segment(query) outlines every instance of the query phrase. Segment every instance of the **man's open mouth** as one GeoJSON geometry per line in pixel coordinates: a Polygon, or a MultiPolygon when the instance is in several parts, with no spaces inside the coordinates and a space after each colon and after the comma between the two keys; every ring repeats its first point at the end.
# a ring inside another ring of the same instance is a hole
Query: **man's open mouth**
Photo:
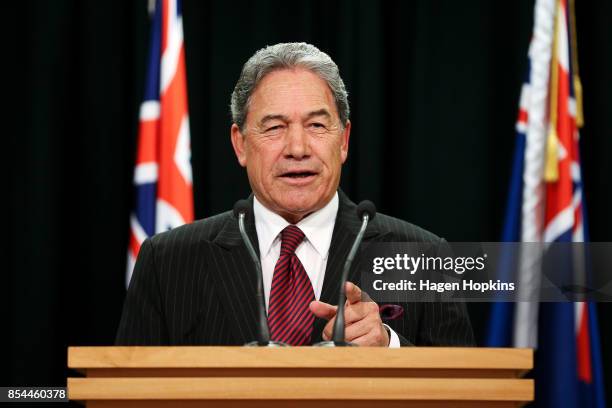
{"type": "Polygon", "coordinates": [[[298,171],[296,172],[288,172],[281,174],[281,177],[293,178],[296,179],[301,178],[305,178],[316,175],[317,173],[309,171],[298,171]]]}

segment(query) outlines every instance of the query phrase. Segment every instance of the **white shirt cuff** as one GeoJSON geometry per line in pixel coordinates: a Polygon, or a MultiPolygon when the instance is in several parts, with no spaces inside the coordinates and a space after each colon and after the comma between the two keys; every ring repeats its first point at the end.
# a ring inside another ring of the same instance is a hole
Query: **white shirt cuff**
{"type": "Polygon", "coordinates": [[[389,330],[390,340],[388,347],[391,348],[399,348],[400,346],[400,342],[399,337],[396,332],[387,325],[383,323],[383,326],[389,330]]]}

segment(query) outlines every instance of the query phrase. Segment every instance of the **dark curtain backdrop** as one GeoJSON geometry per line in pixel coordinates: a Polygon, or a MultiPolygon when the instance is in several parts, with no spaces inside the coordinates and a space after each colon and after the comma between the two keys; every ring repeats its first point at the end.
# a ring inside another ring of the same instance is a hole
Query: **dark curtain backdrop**
{"type": "MultiPolygon", "coordinates": [[[[383,212],[409,220],[453,241],[499,240],[515,136],[514,125],[533,17],[533,1],[253,1],[243,2],[190,0],[183,3],[196,213],[198,219],[229,209],[235,201],[250,194],[245,172],[237,165],[229,140],[229,97],[244,61],[257,49],[277,42],[308,41],[327,51],[338,64],[350,94],[353,128],[349,157],[343,171],[342,187],[355,200],[372,199],[383,212]]],[[[145,1],[48,1],[13,5],[14,11],[5,15],[5,39],[9,44],[8,110],[4,109],[8,126],[8,148],[3,155],[8,177],[8,239],[3,246],[2,309],[4,313],[2,347],[5,357],[0,385],[64,385],[67,345],[110,345],[113,341],[123,302],[129,212],[132,202],[131,181],[136,138],[138,106],[142,95],[149,25],[145,1]]],[[[611,124],[612,58],[612,12],[609,0],[576,1],[580,66],[584,87],[586,124],[582,131],[582,157],[592,240],[612,241],[611,124]]],[[[604,357],[611,359],[612,340],[610,306],[599,305],[604,357]]],[[[482,339],[487,310],[485,305],[469,305],[477,335],[482,339]]],[[[612,371],[608,364],[608,385],[612,371]]]]}

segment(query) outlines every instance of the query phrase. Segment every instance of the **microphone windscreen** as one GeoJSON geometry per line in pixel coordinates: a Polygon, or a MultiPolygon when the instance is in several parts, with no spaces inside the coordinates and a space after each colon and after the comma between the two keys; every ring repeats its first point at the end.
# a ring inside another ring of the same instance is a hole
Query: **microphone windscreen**
{"type": "Polygon", "coordinates": [[[238,218],[239,214],[242,213],[248,214],[250,208],[250,204],[248,200],[242,199],[236,202],[233,208],[233,213],[236,218],[238,218]]]}
{"type": "Polygon", "coordinates": [[[356,212],[359,219],[362,220],[364,215],[364,214],[368,214],[370,222],[375,216],[376,214],[376,208],[374,204],[370,201],[368,200],[363,200],[365,201],[361,201],[357,207],[356,212]]]}

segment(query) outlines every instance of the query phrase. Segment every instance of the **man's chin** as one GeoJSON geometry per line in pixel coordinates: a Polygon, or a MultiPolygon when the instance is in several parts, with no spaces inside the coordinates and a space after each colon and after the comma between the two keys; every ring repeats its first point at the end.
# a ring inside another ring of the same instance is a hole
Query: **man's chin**
{"type": "Polygon", "coordinates": [[[325,189],[320,186],[294,187],[283,186],[286,188],[279,189],[275,189],[274,194],[267,196],[268,200],[262,202],[267,207],[285,218],[298,219],[304,218],[307,215],[318,210],[326,205],[331,197],[326,196],[331,194],[325,189]]]}
{"type": "Polygon", "coordinates": [[[289,201],[285,200],[277,203],[278,213],[292,223],[296,223],[310,214],[325,206],[317,200],[303,200],[289,201]]]}
{"type": "Polygon", "coordinates": [[[311,213],[317,210],[316,205],[307,203],[286,203],[281,207],[281,211],[288,214],[297,215],[303,215],[307,213],[311,213]]]}

